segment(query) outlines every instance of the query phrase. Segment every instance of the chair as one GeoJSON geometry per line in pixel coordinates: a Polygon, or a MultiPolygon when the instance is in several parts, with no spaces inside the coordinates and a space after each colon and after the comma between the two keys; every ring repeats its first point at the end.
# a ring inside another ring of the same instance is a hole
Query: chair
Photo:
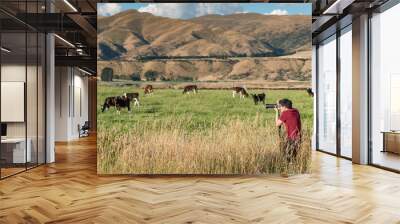
{"type": "Polygon", "coordinates": [[[84,137],[90,136],[89,135],[90,124],[89,121],[85,121],[85,122],[82,127],[78,124],[78,126],[79,138],[84,137]]]}

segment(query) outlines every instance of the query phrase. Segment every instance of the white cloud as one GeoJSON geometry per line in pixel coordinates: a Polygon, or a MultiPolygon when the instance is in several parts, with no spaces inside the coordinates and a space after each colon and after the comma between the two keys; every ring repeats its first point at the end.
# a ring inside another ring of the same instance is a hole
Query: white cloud
{"type": "Polygon", "coordinates": [[[104,16],[109,16],[113,15],[122,11],[122,7],[117,3],[102,3],[104,4],[99,4],[98,13],[99,15],[104,16]]]}
{"type": "Polygon", "coordinates": [[[267,15],[287,15],[289,14],[287,10],[277,9],[273,10],[272,12],[268,13],[265,14],[267,15]]]}
{"type": "Polygon", "coordinates": [[[139,9],[140,12],[145,12],[152,13],[153,15],[173,18],[186,19],[197,17],[205,15],[214,14],[224,15],[244,12],[244,10],[240,4],[234,3],[227,4],[225,3],[164,3],[160,4],[155,3],[151,3],[139,9]]]}

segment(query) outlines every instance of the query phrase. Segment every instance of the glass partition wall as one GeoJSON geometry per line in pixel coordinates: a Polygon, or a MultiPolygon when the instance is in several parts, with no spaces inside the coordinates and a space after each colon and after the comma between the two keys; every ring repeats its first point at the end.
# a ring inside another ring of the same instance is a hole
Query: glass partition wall
{"type": "Polygon", "coordinates": [[[352,26],[350,25],[341,31],[340,40],[339,58],[340,70],[340,88],[340,104],[339,108],[340,114],[340,153],[342,157],[352,158],[352,97],[352,31],[352,26]]]}
{"type": "Polygon", "coordinates": [[[337,134],[336,125],[336,51],[336,34],[321,43],[318,48],[318,96],[317,110],[318,116],[318,131],[317,135],[318,149],[330,153],[336,154],[336,132],[337,134]]]}
{"type": "Polygon", "coordinates": [[[400,51],[400,43],[399,45],[400,34],[397,29],[400,18],[400,3],[381,13],[374,14],[371,19],[371,61],[370,106],[370,137],[372,142],[370,152],[370,163],[382,167],[394,170],[400,171],[400,101],[398,97],[400,94],[400,65],[398,55],[400,51]]]}
{"type": "Polygon", "coordinates": [[[317,150],[340,156],[349,159],[352,157],[352,49],[352,27],[349,25],[330,37],[319,43],[317,49],[317,73],[317,108],[316,112],[317,122],[317,150]]]}
{"type": "MultiPolygon", "coordinates": [[[[12,22],[16,24],[11,26],[7,23],[14,20],[10,15],[0,12],[0,45],[1,49],[0,64],[0,113],[1,133],[0,156],[0,178],[2,179],[15,174],[45,163],[45,72],[45,35],[32,28],[25,24],[18,22],[12,22]]],[[[26,12],[34,12],[35,7],[26,8],[26,12]]],[[[20,2],[18,6],[24,9],[24,3],[20,2]]]]}

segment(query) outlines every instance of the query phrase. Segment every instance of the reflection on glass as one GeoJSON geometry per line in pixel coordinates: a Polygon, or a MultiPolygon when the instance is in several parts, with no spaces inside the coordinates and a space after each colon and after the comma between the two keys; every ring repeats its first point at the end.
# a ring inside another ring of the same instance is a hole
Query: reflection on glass
{"type": "Polygon", "coordinates": [[[26,170],[26,162],[29,162],[31,158],[30,144],[26,142],[26,123],[24,110],[25,110],[26,71],[26,37],[25,33],[1,33],[1,45],[9,50],[10,52],[2,51],[1,64],[1,122],[6,130],[2,137],[1,144],[2,178],[22,171],[26,170]]]}
{"type": "Polygon", "coordinates": [[[391,74],[390,81],[390,130],[400,131],[400,101],[398,97],[399,95],[400,97],[400,74],[391,74]]]}
{"type": "Polygon", "coordinates": [[[400,5],[397,5],[384,12],[373,16],[371,21],[372,31],[372,52],[371,56],[372,62],[372,78],[371,83],[372,93],[371,97],[372,143],[372,163],[378,165],[393,169],[400,170],[400,107],[399,103],[400,89],[400,64],[398,59],[398,55],[400,51],[399,38],[400,40],[400,33],[392,27],[397,27],[400,20],[400,5]]]}
{"type": "Polygon", "coordinates": [[[340,39],[340,70],[341,68],[340,77],[340,104],[341,138],[341,155],[350,158],[352,157],[352,35],[351,26],[350,26],[343,30],[340,39]]]}
{"type": "Polygon", "coordinates": [[[37,125],[38,131],[37,142],[38,152],[37,161],[39,165],[45,163],[45,98],[45,61],[46,57],[45,48],[45,35],[40,33],[39,32],[38,39],[38,68],[38,75],[37,80],[38,84],[37,88],[38,94],[37,101],[38,99],[38,106],[37,104],[38,109],[37,113],[38,117],[38,121],[37,125]]]}
{"type": "Polygon", "coordinates": [[[336,36],[333,36],[320,45],[318,49],[318,112],[319,116],[318,129],[318,148],[321,150],[336,154],[336,40],[336,36]]]}
{"type": "MultiPolygon", "coordinates": [[[[0,12],[1,27],[0,30],[0,44],[2,48],[0,62],[1,74],[0,78],[1,83],[0,87],[1,93],[0,103],[2,137],[0,147],[0,178],[4,178],[11,175],[25,170],[45,162],[45,71],[44,67],[45,63],[45,35],[28,27],[5,14],[0,12]],[[4,23],[4,21],[13,21],[13,23],[4,23]]],[[[45,11],[45,0],[33,1],[1,1],[0,6],[10,12],[21,15],[26,12],[31,13],[40,13],[45,11]]]]}
{"type": "Polygon", "coordinates": [[[28,55],[27,68],[27,90],[26,101],[27,105],[26,109],[27,113],[27,141],[29,145],[28,148],[31,151],[30,156],[31,157],[27,164],[28,169],[37,165],[37,149],[38,151],[37,142],[37,115],[37,90],[38,69],[37,65],[38,61],[38,52],[37,48],[38,42],[38,37],[37,33],[31,33],[27,33],[27,51],[28,55]]]}

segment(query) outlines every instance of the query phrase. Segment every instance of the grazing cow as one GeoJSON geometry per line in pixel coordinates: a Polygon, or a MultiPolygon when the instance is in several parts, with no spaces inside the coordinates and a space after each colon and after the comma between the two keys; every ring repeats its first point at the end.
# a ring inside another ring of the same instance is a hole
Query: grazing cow
{"type": "Polygon", "coordinates": [[[308,94],[310,97],[314,97],[314,94],[311,88],[307,88],[307,90],[306,90],[308,94]]]}
{"type": "Polygon", "coordinates": [[[195,94],[198,92],[197,85],[188,85],[184,87],[183,94],[187,93],[188,95],[191,91],[192,92],[195,94]]]}
{"type": "Polygon", "coordinates": [[[130,101],[134,101],[134,106],[138,106],[139,108],[140,104],[139,99],[139,93],[137,92],[133,92],[135,93],[124,93],[124,96],[128,98],[130,101]]]}
{"type": "Polygon", "coordinates": [[[246,90],[245,88],[241,87],[234,87],[232,88],[233,92],[232,95],[234,99],[236,95],[237,94],[238,94],[240,98],[248,97],[249,95],[246,90]]]}
{"type": "Polygon", "coordinates": [[[154,90],[153,92],[153,86],[151,85],[146,85],[144,89],[144,93],[145,95],[152,94],[153,94],[154,90]]]}
{"type": "Polygon", "coordinates": [[[116,98],[118,97],[114,97],[114,96],[112,97],[107,97],[104,102],[102,109],[102,113],[103,112],[107,109],[107,110],[112,106],[114,106],[115,108],[116,104],[116,98]]]}
{"type": "Polygon", "coordinates": [[[251,94],[255,104],[256,106],[259,102],[263,102],[264,105],[265,103],[266,94],[264,93],[260,93],[262,94],[251,94]]]}
{"type": "Polygon", "coordinates": [[[121,107],[122,108],[128,107],[127,108],[130,113],[131,110],[130,105],[131,99],[125,95],[123,96],[118,96],[115,98],[117,113],[120,114],[121,107]]]}

